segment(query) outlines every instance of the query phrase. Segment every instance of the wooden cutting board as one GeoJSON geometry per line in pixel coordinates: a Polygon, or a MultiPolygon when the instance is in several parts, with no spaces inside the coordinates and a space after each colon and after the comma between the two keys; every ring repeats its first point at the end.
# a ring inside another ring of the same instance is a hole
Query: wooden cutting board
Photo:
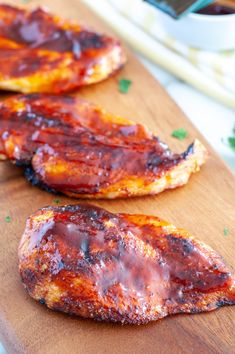
{"type": "MultiPolygon", "coordinates": [[[[193,315],[179,315],[170,317],[148,325],[136,326],[125,326],[93,322],[50,311],[30,298],[22,287],[17,268],[17,247],[24,228],[26,218],[35,210],[46,205],[53,204],[54,196],[32,186],[25,180],[21,169],[6,162],[0,164],[0,223],[1,227],[0,246],[0,329],[1,338],[9,353],[55,354],[100,354],[177,353],[235,353],[234,339],[235,307],[226,307],[210,313],[193,315]],[[11,222],[7,224],[5,220],[6,215],[11,215],[11,222]]],[[[194,138],[200,138],[208,147],[211,156],[201,172],[193,175],[187,186],[171,191],[163,193],[159,196],[112,201],[101,201],[96,204],[115,212],[143,213],[157,215],[187,229],[200,239],[206,242],[221,254],[230,265],[235,266],[235,180],[232,174],[166,93],[128,50],[128,65],[115,76],[102,83],[81,90],[79,94],[102,105],[112,112],[145,124],[152,129],[175,150],[182,151],[189,145],[194,138]],[[117,84],[120,77],[131,79],[133,84],[127,96],[118,92],[117,84]],[[171,137],[172,130],[182,126],[189,131],[189,136],[185,141],[181,142],[171,137]],[[229,235],[225,236],[222,231],[225,227],[229,229],[229,235]]],[[[91,25],[98,29],[110,32],[80,1],[72,0],[32,1],[28,6],[39,4],[47,5],[52,11],[65,17],[70,17],[91,25]]],[[[76,203],[75,199],[61,197],[61,204],[76,203]]]]}

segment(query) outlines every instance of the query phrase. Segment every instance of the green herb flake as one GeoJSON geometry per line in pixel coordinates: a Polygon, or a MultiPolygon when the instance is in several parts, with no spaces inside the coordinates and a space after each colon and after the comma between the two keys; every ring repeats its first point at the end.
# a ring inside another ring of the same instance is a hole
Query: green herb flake
{"type": "Polygon", "coordinates": [[[188,135],[188,133],[184,128],[180,128],[176,130],[175,129],[172,133],[172,136],[180,140],[184,140],[188,135]]]}
{"type": "Polygon", "coordinates": [[[235,149],[235,136],[233,137],[228,137],[228,142],[230,147],[234,149],[235,149]]]}
{"type": "Polygon", "coordinates": [[[228,236],[229,234],[229,229],[228,228],[224,228],[223,232],[224,234],[224,236],[228,236]]]}
{"type": "Polygon", "coordinates": [[[22,2],[22,3],[26,4],[30,2],[32,0],[21,0],[22,2]]]}
{"type": "Polygon", "coordinates": [[[232,134],[234,135],[232,135],[225,139],[226,138],[222,138],[221,140],[223,144],[227,146],[234,150],[235,150],[235,126],[232,131],[232,134]]]}
{"type": "Polygon", "coordinates": [[[125,78],[119,80],[119,90],[120,92],[125,94],[128,93],[129,90],[131,85],[132,85],[132,81],[127,79],[123,79],[125,78]]]}
{"type": "Polygon", "coordinates": [[[10,216],[6,216],[5,219],[6,222],[9,223],[11,222],[11,217],[10,216]]]}
{"type": "Polygon", "coordinates": [[[56,204],[59,204],[60,203],[60,199],[55,199],[52,201],[56,204]]]}

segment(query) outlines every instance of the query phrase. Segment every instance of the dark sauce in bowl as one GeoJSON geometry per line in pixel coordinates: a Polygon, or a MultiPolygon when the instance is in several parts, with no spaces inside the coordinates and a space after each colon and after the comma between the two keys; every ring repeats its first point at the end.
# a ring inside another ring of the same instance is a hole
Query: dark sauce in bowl
{"type": "Polygon", "coordinates": [[[227,6],[216,4],[212,4],[208,6],[197,11],[197,13],[207,15],[226,15],[235,14],[235,8],[229,7],[231,6],[227,6]]]}

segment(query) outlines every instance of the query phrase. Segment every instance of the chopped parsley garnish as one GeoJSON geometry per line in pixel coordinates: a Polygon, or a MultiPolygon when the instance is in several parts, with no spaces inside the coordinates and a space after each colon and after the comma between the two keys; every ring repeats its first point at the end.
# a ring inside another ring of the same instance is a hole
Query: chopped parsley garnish
{"type": "Polygon", "coordinates": [[[227,146],[228,146],[232,149],[235,150],[235,126],[232,131],[232,134],[234,134],[225,139],[223,138],[221,139],[223,143],[227,146]]]}
{"type": "Polygon", "coordinates": [[[235,149],[235,136],[231,137],[228,137],[228,142],[229,146],[233,149],[235,149]]]}
{"type": "Polygon", "coordinates": [[[132,83],[132,81],[127,79],[123,79],[125,78],[119,80],[119,90],[120,92],[125,94],[128,93],[129,90],[132,83]]]}
{"type": "Polygon", "coordinates": [[[11,222],[11,217],[10,216],[6,216],[5,219],[6,222],[9,223],[11,222]]]}
{"type": "Polygon", "coordinates": [[[59,204],[60,203],[60,199],[55,199],[52,201],[56,204],[59,204]]]}
{"type": "Polygon", "coordinates": [[[224,228],[223,232],[224,234],[224,236],[228,236],[229,234],[229,229],[228,228],[224,228]]]}
{"type": "Polygon", "coordinates": [[[188,133],[184,128],[180,128],[176,130],[175,129],[172,133],[172,136],[180,140],[184,140],[188,135],[188,133]]]}

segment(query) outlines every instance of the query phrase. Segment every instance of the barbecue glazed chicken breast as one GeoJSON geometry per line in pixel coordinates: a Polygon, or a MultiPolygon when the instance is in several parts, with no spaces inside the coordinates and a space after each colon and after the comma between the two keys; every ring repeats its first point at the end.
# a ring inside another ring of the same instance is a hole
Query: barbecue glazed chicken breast
{"type": "Polygon", "coordinates": [[[58,17],[51,14],[40,8],[30,11],[7,5],[0,5],[0,89],[24,92],[24,93],[37,92],[59,93],[74,89],[80,86],[91,84],[105,79],[118,69],[125,63],[126,59],[120,44],[117,40],[102,34],[96,33],[89,29],[67,20],[63,20],[58,17]]]}
{"type": "Polygon", "coordinates": [[[176,313],[194,313],[213,310],[220,306],[235,304],[235,279],[221,257],[207,245],[195,239],[186,231],[156,217],[142,215],[114,214],[94,206],[81,204],[61,207],[45,207],[28,218],[25,231],[22,237],[19,248],[19,270],[24,285],[31,297],[46,305],[51,309],[98,320],[137,324],[145,323],[176,313]]]}
{"type": "Polygon", "coordinates": [[[26,166],[26,176],[34,185],[38,185],[50,191],[60,192],[70,196],[81,198],[111,198],[146,195],[159,193],[165,189],[181,186],[187,182],[191,173],[196,172],[205,161],[207,154],[206,150],[197,139],[183,154],[176,154],[170,151],[168,147],[142,125],[107,113],[101,108],[79,98],[36,94],[20,95],[8,99],[0,104],[0,153],[2,157],[8,158],[16,164],[26,166]]]}

